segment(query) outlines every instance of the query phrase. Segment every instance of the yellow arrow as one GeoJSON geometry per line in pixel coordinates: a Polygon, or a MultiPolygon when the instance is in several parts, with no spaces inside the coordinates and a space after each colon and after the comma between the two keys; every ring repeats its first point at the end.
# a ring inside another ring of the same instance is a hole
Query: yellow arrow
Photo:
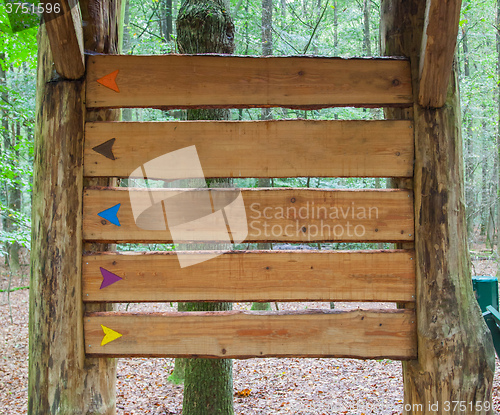
{"type": "Polygon", "coordinates": [[[118,87],[116,82],[116,78],[119,72],[119,70],[117,70],[99,79],[97,79],[97,82],[110,89],[114,90],[114,91],[119,93],[120,91],[118,87]]]}
{"type": "Polygon", "coordinates": [[[105,335],[104,336],[102,340],[101,345],[102,346],[115,340],[123,335],[109,328],[102,325],[101,326],[103,331],[105,335]]]}

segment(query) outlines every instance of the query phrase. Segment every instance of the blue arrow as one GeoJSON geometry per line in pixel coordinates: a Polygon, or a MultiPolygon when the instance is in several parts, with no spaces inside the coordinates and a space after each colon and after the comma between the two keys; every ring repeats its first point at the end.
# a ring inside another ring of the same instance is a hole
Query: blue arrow
{"type": "Polygon", "coordinates": [[[121,205],[121,203],[114,206],[103,211],[98,213],[98,217],[99,216],[105,219],[111,223],[117,226],[121,226],[117,216],[118,211],[121,205]]]}

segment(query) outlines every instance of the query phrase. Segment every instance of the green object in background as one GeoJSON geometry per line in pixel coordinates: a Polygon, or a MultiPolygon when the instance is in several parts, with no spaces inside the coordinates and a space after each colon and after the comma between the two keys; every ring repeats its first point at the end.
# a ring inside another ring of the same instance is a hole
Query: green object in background
{"type": "Polygon", "coordinates": [[[481,310],[483,313],[487,311],[487,306],[493,306],[498,312],[499,308],[498,283],[497,277],[489,276],[472,276],[473,289],[481,310]]]}
{"type": "Polygon", "coordinates": [[[500,313],[495,309],[491,306],[487,306],[487,311],[482,314],[491,332],[494,345],[497,356],[500,358],[500,326],[499,328],[500,320],[500,313]]]}

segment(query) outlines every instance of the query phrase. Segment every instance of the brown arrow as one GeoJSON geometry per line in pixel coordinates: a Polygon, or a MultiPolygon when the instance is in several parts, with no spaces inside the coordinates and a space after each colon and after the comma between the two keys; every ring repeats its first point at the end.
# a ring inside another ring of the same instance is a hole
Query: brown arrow
{"type": "Polygon", "coordinates": [[[116,160],[116,159],[112,151],[112,149],[114,142],[117,139],[113,138],[99,145],[92,148],[93,150],[102,155],[112,160],[116,160]]]}

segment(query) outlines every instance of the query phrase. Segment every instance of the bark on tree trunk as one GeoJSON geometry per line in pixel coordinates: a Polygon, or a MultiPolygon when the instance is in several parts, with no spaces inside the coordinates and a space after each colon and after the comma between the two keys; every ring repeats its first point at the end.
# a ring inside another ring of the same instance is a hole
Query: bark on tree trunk
{"type": "MultiPolygon", "coordinates": [[[[476,402],[490,401],[494,366],[494,355],[491,336],[481,316],[477,302],[473,294],[470,273],[470,262],[466,233],[463,185],[463,165],[460,116],[456,76],[454,72],[450,83],[447,102],[442,109],[425,109],[416,104],[414,108],[415,130],[415,170],[414,181],[417,296],[416,301],[418,332],[418,360],[403,362],[403,371],[405,398],[404,414],[454,414],[453,406],[447,409],[446,402],[463,401],[469,404],[467,413],[487,414],[493,411],[475,410],[476,402]],[[438,404],[438,410],[428,405],[438,404]]],[[[381,10],[381,49],[383,54],[398,54],[410,56],[414,83],[414,91],[418,91],[418,67],[425,2],[414,0],[383,0],[381,10]]]]}
{"type": "Polygon", "coordinates": [[[28,414],[41,414],[79,413],[84,414],[114,414],[114,406],[100,390],[101,382],[113,381],[102,377],[98,370],[90,370],[86,367],[83,339],[83,306],[80,287],[82,243],[81,220],[83,183],[82,174],[84,107],[84,81],[67,81],[49,82],[52,63],[50,49],[45,30],[41,25],[39,37],[37,104],[37,121],[32,209],[32,238],[30,300],[28,414]]]}
{"type": "MultiPolygon", "coordinates": [[[[29,330],[30,334],[29,378],[29,389],[28,414],[76,414],[111,415],[115,413],[115,398],[116,364],[115,359],[85,359],[83,337],[83,308],[81,286],[83,173],[82,169],[85,110],[85,94],[84,81],[52,80],[52,57],[45,27],[41,26],[39,34],[39,47],[37,93],[37,122],[32,210],[32,235],[29,330]]],[[[89,1],[81,0],[80,4],[84,21],[85,48],[103,53],[116,53],[118,49],[118,19],[120,15],[120,1],[89,1]]],[[[90,115],[90,119],[113,119],[119,113],[115,110],[90,115]]],[[[97,306],[91,310],[106,308],[97,306]]]]}
{"type": "MultiPolygon", "coordinates": [[[[231,54],[234,50],[234,26],[229,11],[229,6],[222,0],[185,0],[182,5],[176,22],[177,32],[177,44],[181,53],[208,53],[231,54]]],[[[185,371],[183,415],[203,415],[207,414],[230,415],[234,414],[233,403],[232,359],[186,359],[185,371]]],[[[230,112],[226,109],[200,109],[187,111],[188,120],[203,120],[229,119],[230,112]]],[[[232,309],[232,303],[184,303],[181,308],[186,311],[224,311],[232,309]]]]}

